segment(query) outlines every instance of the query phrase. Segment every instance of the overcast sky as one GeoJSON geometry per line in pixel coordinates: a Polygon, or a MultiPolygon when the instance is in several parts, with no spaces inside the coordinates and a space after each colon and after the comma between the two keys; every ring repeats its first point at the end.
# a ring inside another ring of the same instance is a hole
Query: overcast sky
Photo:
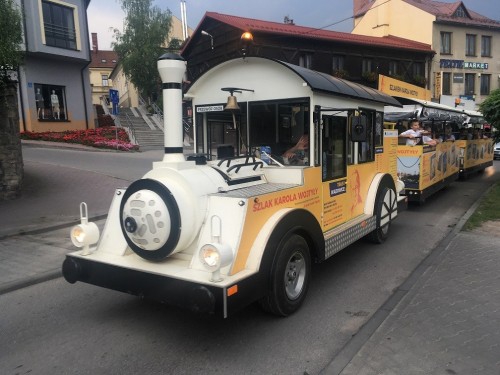
{"type": "MultiPolygon", "coordinates": [[[[351,32],[353,25],[352,14],[353,4],[352,0],[315,0],[309,1],[299,0],[186,0],[188,26],[194,30],[207,11],[282,23],[286,15],[297,25],[347,32],[351,32]]],[[[113,34],[111,30],[115,28],[122,29],[124,14],[121,8],[119,0],[91,0],[88,10],[89,31],[98,33],[99,50],[110,50],[113,34]]],[[[500,21],[500,0],[463,0],[466,7],[471,10],[495,20],[500,21]]],[[[180,9],[180,1],[168,0],[155,0],[154,4],[163,9],[167,8],[177,17],[181,20],[180,9]]],[[[455,2],[452,0],[441,0],[445,2],[455,2]]]]}

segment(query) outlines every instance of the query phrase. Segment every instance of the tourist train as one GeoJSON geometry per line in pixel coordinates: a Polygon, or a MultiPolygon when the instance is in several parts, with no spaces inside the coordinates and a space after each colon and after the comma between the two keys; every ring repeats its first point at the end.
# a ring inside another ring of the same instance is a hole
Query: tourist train
{"type": "MultiPolygon", "coordinates": [[[[162,81],[165,137],[165,154],[142,178],[115,192],[102,233],[95,223],[90,222],[86,203],[80,205],[81,223],[71,229],[71,239],[80,250],[68,254],[63,264],[63,275],[70,284],[79,281],[156,300],[195,311],[226,317],[257,300],[265,310],[280,316],[290,315],[300,308],[310,287],[311,262],[322,262],[365,236],[374,243],[382,243],[389,235],[392,222],[406,203],[413,186],[405,187],[403,173],[399,168],[399,160],[406,156],[398,142],[398,129],[384,114],[384,108],[405,109],[396,99],[374,89],[277,60],[253,57],[233,59],[217,65],[197,79],[184,95],[182,88],[187,63],[177,54],[165,54],[157,62],[162,81]],[[194,152],[189,154],[183,148],[183,102],[188,101],[193,113],[194,152]]],[[[457,142],[454,146],[453,170],[468,166],[468,142],[463,147],[457,142]]],[[[435,147],[436,172],[450,167],[451,147],[435,147]]],[[[431,119],[431,106],[421,105],[420,118],[431,119]]],[[[426,152],[417,147],[412,150],[412,158],[426,159],[426,152]]],[[[487,146],[482,155],[490,153],[487,146]]]]}

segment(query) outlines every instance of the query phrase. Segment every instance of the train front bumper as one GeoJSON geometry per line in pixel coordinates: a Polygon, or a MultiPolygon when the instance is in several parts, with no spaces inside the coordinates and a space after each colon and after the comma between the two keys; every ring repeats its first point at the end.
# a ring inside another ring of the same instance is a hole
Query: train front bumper
{"type": "Polygon", "coordinates": [[[142,297],[151,299],[197,313],[212,314],[225,318],[251,302],[261,298],[264,292],[263,284],[256,273],[251,275],[233,285],[210,285],[197,282],[120,266],[70,254],[63,261],[62,271],[64,278],[70,283],[82,282],[142,297]]]}

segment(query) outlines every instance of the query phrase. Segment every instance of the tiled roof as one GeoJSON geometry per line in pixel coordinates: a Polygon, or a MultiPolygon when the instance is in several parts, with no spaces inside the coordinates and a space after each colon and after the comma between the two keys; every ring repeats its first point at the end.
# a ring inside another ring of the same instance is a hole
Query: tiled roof
{"type": "MultiPolygon", "coordinates": [[[[429,0],[402,0],[407,3],[420,9],[428,13],[435,15],[438,21],[458,23],[469,26],[473,25],[477,26],[500,27],[500,22],[488,18],[467,8],[462,1],[457,1],[452,3],[429,0]],[[453,16],[456,11],[461,5],[464,8],[468,17],[463,18],[453,16]]],[[[375,3],[372,1],[367,1],[354,16],[358,17],[364,15],[375,3]]]]}
{"type": "Polygon", "coordinates": [[[243,31],[259,32],[316,39],[321,39],[343,43],[367,45],[390,48],[395,48],[405,50],[413,50],[423,52],[431,52],[432,50],[430,45],[405,39],[392,36],[382,37],[374,37],[327,30],[282,23],[266,21],[235,16],[222,14],[214,12],[206,12],[204,17],[200,23],[200,25],[208,18],[230,25],[243,31]]]}
{"type": "Polygon", "coordinates": [[[109,68],[113,69],[116,66],[118,59],[117,53],[114,51],[107,51],[99,50],[96,52],[91,50],[91,62],[89,66],[91,68],[109,68]]]}

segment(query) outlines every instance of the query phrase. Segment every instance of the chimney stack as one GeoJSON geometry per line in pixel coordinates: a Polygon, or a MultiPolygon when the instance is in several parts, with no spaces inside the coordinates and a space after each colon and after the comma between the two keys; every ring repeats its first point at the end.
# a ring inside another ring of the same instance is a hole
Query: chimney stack
{"type": "Polygon", "coordinates": [[[359,11],[367,4],[372,0],[353,0],[353,15],[356,16],[359,11]]]}
{"type": "Polygon", "coordinates": [[[97,33],[91,33],[92,39],[92,49],[94,53],[97,53],[98,51],[98,44],[97,33]]]}
{"type": "Polygon", "coordinates": [[[182,112],[182,84],[186,68],[186,61],[179,55],[171,53],[167,53],[158,58],[157,65],[162,82],[163,100],[164,126],[164,132],[165,152],[163,162],[178,162],[185,161],[183,153],[183,135],[182,112]]]}

